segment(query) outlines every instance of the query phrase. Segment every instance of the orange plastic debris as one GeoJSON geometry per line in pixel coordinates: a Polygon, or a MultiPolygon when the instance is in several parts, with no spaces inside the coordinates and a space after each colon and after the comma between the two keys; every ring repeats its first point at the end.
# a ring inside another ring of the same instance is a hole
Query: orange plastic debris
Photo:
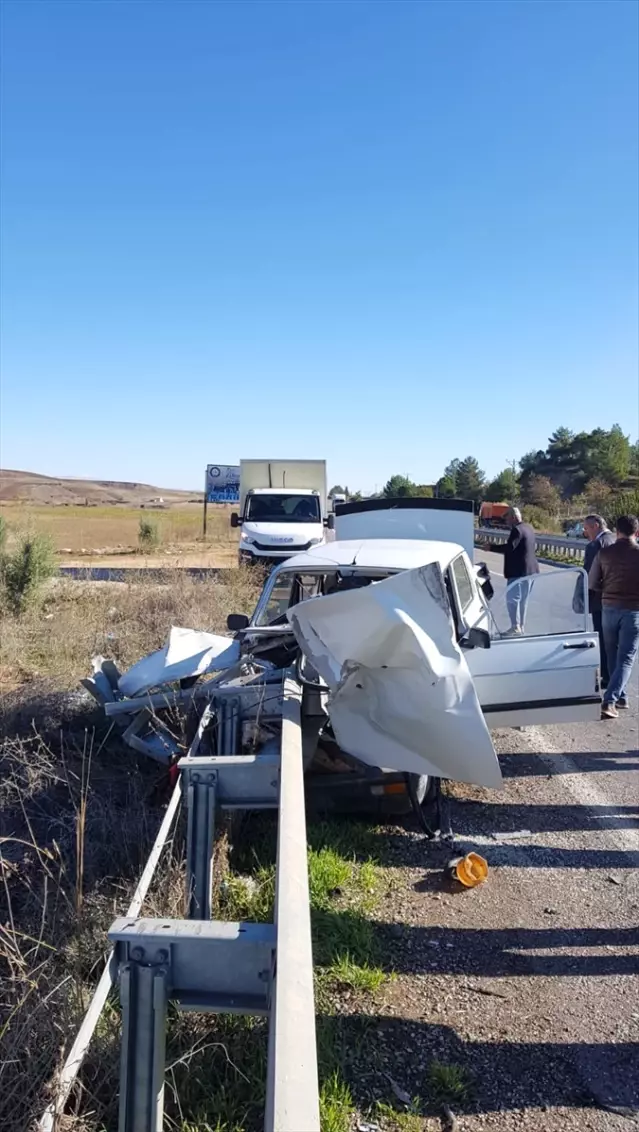
{"type": "Polygon", "coordinates": [[[447,867],[449,874],[466,887],[474,887],[484,882],[488,875],[488,865],[485,859],[476,853],[471,852],[463,857],[456,858],[449,862],[447,867]]]}

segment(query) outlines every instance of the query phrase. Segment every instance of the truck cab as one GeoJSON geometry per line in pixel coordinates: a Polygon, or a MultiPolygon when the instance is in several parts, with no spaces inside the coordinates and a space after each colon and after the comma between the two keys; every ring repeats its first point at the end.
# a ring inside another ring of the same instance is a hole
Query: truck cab
{"type": "Polygon", "coordinates": [[[324,542],[326,529],[333,523],[326,513],[326,470],[324,461],[276,461],[242,460],[240,464],[240,512],[231,515],[231,526],[241,530],[238,556],[240,565],[257,564],[270,567],[295,554],[304,552],[324,542]]]}

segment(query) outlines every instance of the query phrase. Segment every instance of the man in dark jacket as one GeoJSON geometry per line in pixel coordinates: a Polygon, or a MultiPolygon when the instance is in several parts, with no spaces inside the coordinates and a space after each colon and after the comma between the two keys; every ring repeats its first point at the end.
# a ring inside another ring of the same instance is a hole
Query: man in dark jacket
{"type": "MultiPolygon", "coordinates": [[[[588,575],[600,550],[610,545],[615,541],[614,536],[607,526],[605,519],[599,515],[589,515],[584,521],[584,530],[589,540],[584,553],[584,569],[588,575]]],[[[589,588],[588,593],[589,603],[589,610],[592,615],[594,629],[598,633],[600,644],[600,667],[602,688],[606,688],[609,681],[609,673],[602,624],[602,601],[600,592],[589,588]]]]}
{"type": "Polygon", "coordinates": [[[602,717],[606,719],[616,718],[620,707],[628,708],[626,690],[639,646],[639,521],[636,516],[627,515],[618,517],[616,524],[616,541],[610,546],[602,549],[595,559],[589,575],[589,587],[602,594],[602,621],[610,678],[603,700],[602,717]]]}
{"type": "Polygon", "coordinates": [[[524,629],[526,610],[533,576],[540,573],[535,551],[535,533],[531,525],[522,521],[522,515],[518,508],[511,507],[505,516],[505,520],[510,529],[510,535],[505,548],[504,573],[507,583],[506,602],[512,626],[506,635],[521,635],[524,629]]]}

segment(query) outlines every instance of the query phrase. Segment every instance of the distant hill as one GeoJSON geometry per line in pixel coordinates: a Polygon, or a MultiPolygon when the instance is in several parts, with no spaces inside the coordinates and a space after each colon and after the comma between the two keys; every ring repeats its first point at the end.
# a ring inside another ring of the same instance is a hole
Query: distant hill
{"type": "Polygon", "coordinates": [[[173,506],[190,502],[202,503],[202,492],[159,488],[149,484],[125,482],[113,480],[90,480],[52,477],[25,471],[0,469],[0,503],[25,503],[56,506],[65,505],[118,505],[138,507],[162,500],[165,505],[173,506]]]}

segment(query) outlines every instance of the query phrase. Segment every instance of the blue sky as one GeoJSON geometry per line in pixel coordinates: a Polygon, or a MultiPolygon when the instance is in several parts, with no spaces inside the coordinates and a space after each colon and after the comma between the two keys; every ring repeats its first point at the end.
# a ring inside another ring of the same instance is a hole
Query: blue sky
{"type": "Polygon", "coordinates": [[[3,13],[2,163],[2,465],[54,474],[140,480],[166,486],[200,487],[206,462],[235,462],[241,457],[327,457],[330,481],[370,490],[397,471],[430,483],[452,457],[474,454],[489,474],[544,441],[558,424],[580,429],[619,422],[635,437],[638,427],[638,6],[629,0],[530,2],[327,2],[76,2],[4,0],[3,13]]]}

